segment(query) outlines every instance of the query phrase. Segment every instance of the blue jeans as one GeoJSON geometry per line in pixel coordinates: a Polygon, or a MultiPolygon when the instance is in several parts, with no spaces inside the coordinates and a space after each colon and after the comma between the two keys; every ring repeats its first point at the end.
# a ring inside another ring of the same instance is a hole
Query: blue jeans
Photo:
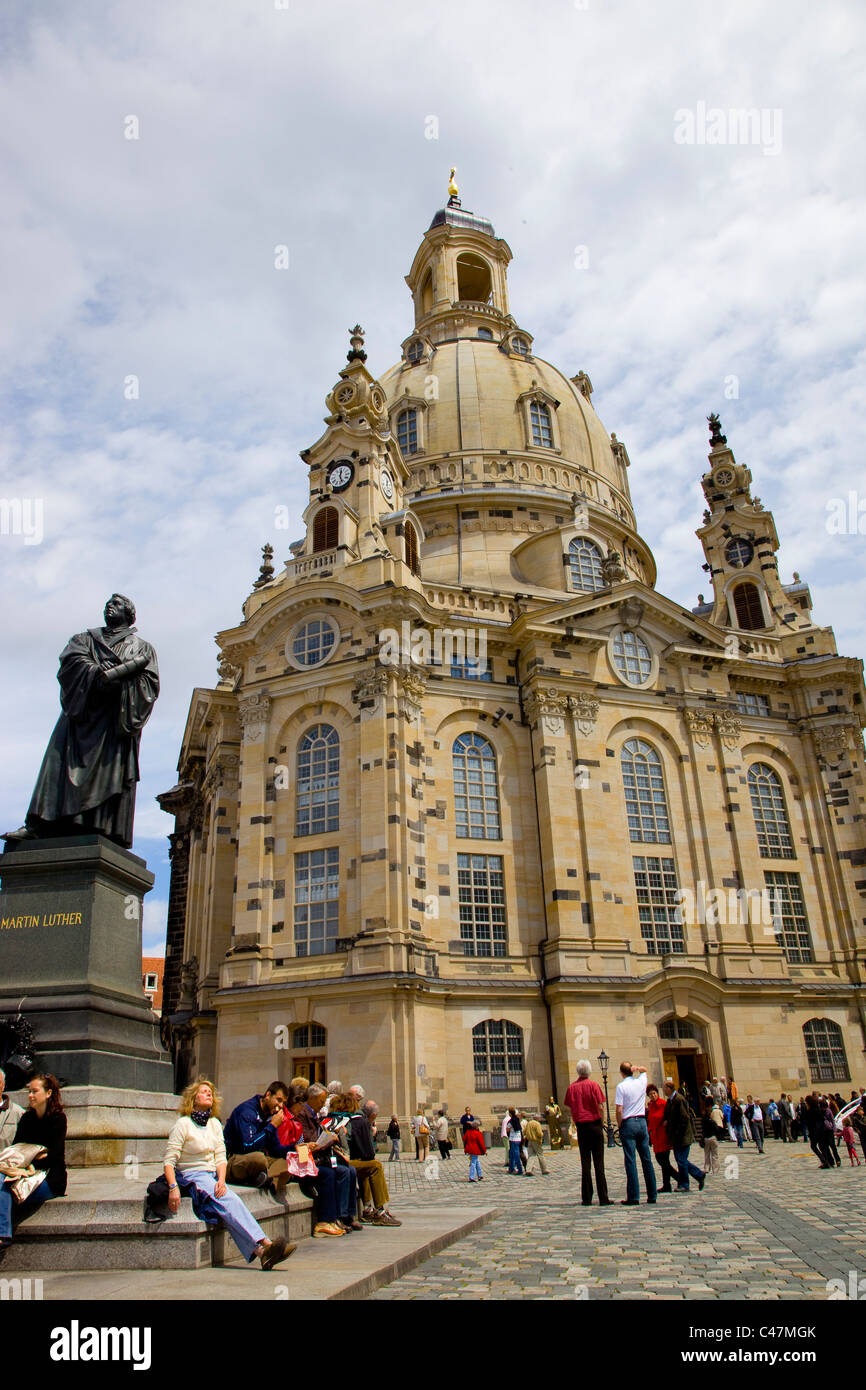
{"type": "Polygon", "coordinates": [[[743,1148],[744,1144],[744,1129],[742,1125],[738,1126],[734,1125],[732,1128],[739,1148],[743,1148]]]}
{"type": "Polygon", "coordinates": [[[354,1179],[354,1170],[340,1166],[329,1166],[323,1161],[319,1166],[318,1176],[315,1180],[317,1196],[316,1218],[318,1222],[333,1223],[347,1212],[349,1203],[350,1175],[354,1179]]]}
{"type": "Polygon", "coordinates": [[[401,1149],[401,1140],[399,1137],[391,1139],[391,1151],[389,1155],[389,1162],[393,1160],[399,1160],[401,1149]]]}
{"type": "Polygon", "coordinates": [[[15,1203],[11,1190],[11,1182],[4,1181],[0,1187],[0,1238],[10,1239],[12,1235],[12,1213],[15,1212],[16,1223],[39,1208],[48,1200],[55,1196],[45,1178],[23,1203],[15,1203]]]}
{"type": "Polygon", "coordinates": [[[699,1169],[689,1161],[688,1157],[691,1145],[687,1145],[680,1149],[674,1148],[674,1154],[679,1171],[678,1182],[678,1190],[689,1191],[689,1176],[694,1177],[697,1181],[702,1182],[704,1178],[703,1170],[699,1169]]]}
{"type": "Polygon", "coordinates": [[[648,1200],[655,1201],[657,1197],[657,1188],[647,1125],[645,1118],[637,1116],[624,1119],[620,1127],[620,1136],[622,1140],[627,1183],[627,1202],[638,1203],[640,1194],[636,1158],[636,1151],[640,1158],[648,1200]]]}
{"type": "Polygon", "coordinates": [[[248,1263],[254,1258],[256,1246],[266,1238],[264,1232],[236,1192],[227,1187],[224,1197],[215,1197],[217,1179],[216,1173],[199,1170],[181,1172],[176,1170],[176,1178],[182,1195],[193,1187],[206,1195],[204,1218],[208,1223],[221,1223],[225,1226],[248,1263]]]}
{"type": "Polygon", "coordinates": [[[508,1172],[522,1175],[523,1171],[520,1157],[521,1141],[509,1140],[509,1149],[508,1172]]]}
{"type": "Polygon", "coordinates": [[[480,1155],[470,1154],[469,1179],[481,1178],[482,1176],[480,1155]]]}

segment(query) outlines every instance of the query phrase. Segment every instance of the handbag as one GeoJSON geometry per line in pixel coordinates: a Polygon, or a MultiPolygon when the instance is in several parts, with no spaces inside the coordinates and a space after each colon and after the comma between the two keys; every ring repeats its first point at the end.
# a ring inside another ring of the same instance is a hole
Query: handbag
{"type": "Polygon", "coordinates": [[[16,1143],[0,1151],[0,1173],[5,1177],[15,1203],[22,1203],[47,1179],[47,1173],[34,1166],[47,1158],[47,1149],[39,1144],[16,1143]]]}

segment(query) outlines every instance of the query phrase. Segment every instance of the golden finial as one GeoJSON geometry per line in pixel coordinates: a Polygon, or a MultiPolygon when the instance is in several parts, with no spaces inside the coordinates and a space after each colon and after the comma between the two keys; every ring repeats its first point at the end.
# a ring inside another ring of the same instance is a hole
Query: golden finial
{"type": "Polygon", "coordinates": [[[456,166],[451,168],[448,186],[449,202],[454,201],[459,199],[459,189],[455,180],[456,166]]]}

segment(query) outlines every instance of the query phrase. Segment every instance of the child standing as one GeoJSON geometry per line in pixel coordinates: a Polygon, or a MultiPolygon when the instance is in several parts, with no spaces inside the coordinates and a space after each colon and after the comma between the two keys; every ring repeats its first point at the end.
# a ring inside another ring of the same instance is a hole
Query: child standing
{"type": "Polygon", "coordinates": [[[464,1152],[470,1156],[469,1178],[470,1182],[483,1180],[483,1175],[481,1169],[481,1156],[487,1153],[483,1136],[479,1127],[478,1121],[473,1118],[467,1126],[464,1135],[464,1152]]]}
{"type": "Polygon", "coordinates": [[[856,1152],[856,1136],[851,1121],[851,1117],[847,1116],[844,1121],[842,1129],[842,1136],[848,1150],[851,1166],[861,1166],[861,1161],[856,1152]]]}

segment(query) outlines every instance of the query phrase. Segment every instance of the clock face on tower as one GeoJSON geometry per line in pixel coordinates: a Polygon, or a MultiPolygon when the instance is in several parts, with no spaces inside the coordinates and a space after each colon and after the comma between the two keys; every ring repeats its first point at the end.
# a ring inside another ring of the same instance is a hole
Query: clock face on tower
{"type": "Polygon", "coordinates": [[[336,492],[344,490],[351,483],[355,469],[349,460],[341,460],[333,464],[328,473],[328,485],[336,492]]]}
{"type": "Polygon", "coordinates": [[[393,498],[394,494],[394,485],[390,473],[386,470],[382,470],[380,480],[381,490],[386,500],[390,502],[393,498]]]}

